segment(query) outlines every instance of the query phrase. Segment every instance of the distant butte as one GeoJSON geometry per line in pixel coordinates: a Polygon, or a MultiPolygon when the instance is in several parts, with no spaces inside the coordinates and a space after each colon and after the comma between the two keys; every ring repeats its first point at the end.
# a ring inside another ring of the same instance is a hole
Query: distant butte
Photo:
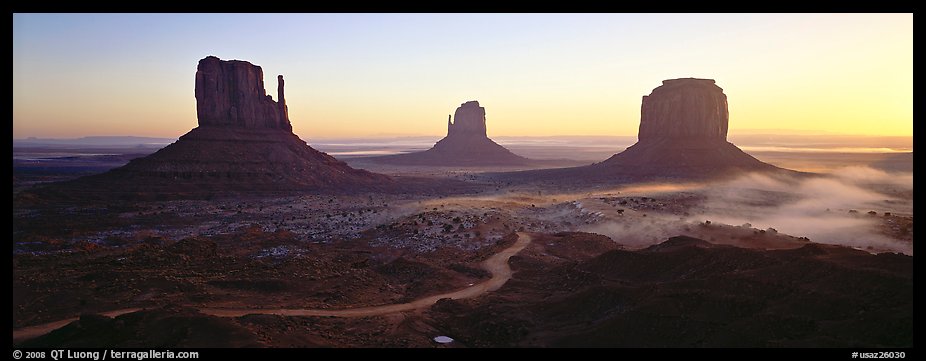
{"type": "Polygon", "coordinates": [[[171,144],[146,157],[135,159],[123,166],[102,174],[85,177],[60,185],[79,193],[120,193],[124,195],[196,195],[240,192],[249,193],[301,191],[346,192],[391,189],[396,182],[389,176],[353,168],[325,153],[315,150],[293,133],[284,96],[283,75],[278,76],[277,101],[265,92],[261,67],[242,60],[223,60],[210,56],[199,61],[195,77],[195,92],[198,126],[171,144]]]}
{"type": "Polygon", "coordinates": [[[745,172],[796,172],[780,168],[760,161],[746,153],[727,140],[729,117],[727,97],[713,79],[682,78],[667,80],[642,99],[640,124],[637,143],[604,161],[587,166],[508,173],[505,177],[517,179],[551,181],[590,181],[606,183],[667,179],[699,179],[723,177],[745,172]]]}
{"type": "Polygon", "coordinates": [[[682,78],[663,81],[663,85],[654,89],[651,94],[642,98],[640,126],[637,143],[599,164],[600,168],[621,168],[625,174],[675,177],[698,176],[712,176],[749,171],[760,171],[779,170],[780,168],[760,161],[741,150],[727,140],[729,117],[727,98],[722,89],[711,79],[682,78]]]}
{"type": "Polygon", "coordinates": [[[517,155],[488,138],[486,127],[486,111],[476,100],[463,103],[456,109],[452,122],[449,114],[447,123],[448,129],[447,136],[440,140],[431,148],[425,151],[402,154],[367,158],[371,161],[388,164],[403,165],[452,166],[517,166],[531,164],[535,161],[517,155]]]}

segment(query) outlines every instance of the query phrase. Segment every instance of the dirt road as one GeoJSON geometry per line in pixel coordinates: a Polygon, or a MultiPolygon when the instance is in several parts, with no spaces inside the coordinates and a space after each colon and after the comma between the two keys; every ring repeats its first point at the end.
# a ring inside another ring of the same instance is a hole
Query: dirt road
{"type": "Polygon", "coordinates": [[[431,306],[442,298],[459,299],[472,298],[498,289],[511,278],[512,271],[508,264],[508,259],[513,255],[519,252],[531,242],[531,237],[524,233],[518,232],[519,237],[515,244],[489,258],[482,263],[482,267],[491,273],[492,277],[488,280],[456,291],[430,296],[406,303],[337,310],[315,309],[236,309],[214,308],[201,308],[200,312],[211,315],[226,317],[238,317],[250,314],[268,314],[290,316],[322,316],[355,317],[372,316],[405,311],[431,306]]]}
{"type": "MultiPolygon", "coordinates": [[[[492,275],[489,280],[455,291],[430,296],[406,303],[337,310],[323,309],[261,309],[239,308],[198,308],[201,313],[222,317],[238,317],[250,314],[267,314],[289,316],[320,316],[353,317],[373,316],[429,307],[442,298],[458,299],[473,298],[498,289],[504,285],[512,276],[512,271],[508,263],[509,258],[524,249],[532,240],[528,233],[518,232],[519,237],[515,244],[490,257],[482,263],[482,267],[492,275]]],[[[75,317],[67,319],[44,324],[21,328],[13,331],[13,341],[17,342],[43,335],[79,319],[75,317]]],[[[138,308],[109,311],[101,314],[108,317],[112,317],[141,310],[138,308]]]]}
{"type": "MultiPolygon", "coordinates": [[[[31,326],[13,330],[13,341],[16,342],[34,338],[45,334],[62,327],[74,321],[78,320],[78,317],[74,317],[67,319],[48,323],[39,325],[31,326]]],[[[101,315],[112,318],[124,314],[143,310],[140,308],[128,308],[100,313],[101,315]]]]}

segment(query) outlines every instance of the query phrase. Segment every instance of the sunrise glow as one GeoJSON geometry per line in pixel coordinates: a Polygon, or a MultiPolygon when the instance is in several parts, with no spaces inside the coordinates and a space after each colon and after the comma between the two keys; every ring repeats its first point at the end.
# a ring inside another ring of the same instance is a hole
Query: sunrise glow
{"type": "Polygon", "coordinates": [[[294,132],[309,138],[421,135],[442,135],[447,115],[464,100],[479,100],[486,108],[490,136],[601,135],[636,135],[641,98],[667,78],[696,77],[715,79],[730,99],[731,135],[755,129],[783,129],[825,133],[912,136],[913,14],[14,14],[13,35],[13,138],[106,135],[178,136],[196,126],[195,100],[191,88],[196,61],[210,54],[225,59],[245,59],[263,67],[265,83],[275,89],[275,75],[285,73],[294,132]],[[250,26],[236,26],[245,19],[250,26]]]}

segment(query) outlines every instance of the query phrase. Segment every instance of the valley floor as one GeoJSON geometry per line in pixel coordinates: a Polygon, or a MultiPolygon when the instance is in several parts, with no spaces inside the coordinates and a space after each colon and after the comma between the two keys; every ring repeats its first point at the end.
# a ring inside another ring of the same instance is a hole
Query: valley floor
{"type": "MultiPolygon", "coordinates": [[[[864,170],[810,180],[768,179],[754,176],[720,183],[652,183],[586,187],[580,191],[494,182],[481,176],[481,170],[423,172],[405,168],[392,173],[459,179],[479,185],[474,193],[427,196],[409,194],[293,195],[190,200],[53,203],[14,200],[13,259],[13,313],[14,345],[47,347],[240,346],[277,347],[465,347],[605,346],[626,347],[907,347],[912,346],[912,253],[913,247],[912,180],[864,170]],[[532,239],[521,251],[504,255],[510,278],[468,298],[447,297],[488,284],[504,267],[486,269],[486,263],[519,243],[519,234],[532,239]],[[337,313],[357,308],[391,311],[354,314],[337,313]],[[14,331],[59,322],[28,335],[14,331]],[[438,345],[432,338],[444,334],[456,341],[438,345]]],[[[18,183],[14,174],[14,196],[36,183],[18,183]]]]}

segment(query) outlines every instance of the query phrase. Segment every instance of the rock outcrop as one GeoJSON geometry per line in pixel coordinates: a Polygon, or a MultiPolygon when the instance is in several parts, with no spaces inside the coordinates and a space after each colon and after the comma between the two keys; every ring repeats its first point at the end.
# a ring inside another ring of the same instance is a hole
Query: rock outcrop
{"type": "Polygon", "coordinates": [[[195,78],[195,96],[197,104],[197,114],[199,125],[256,129],[271,129],[292,130],[284,97],[284,84],[282,75],[278,75],[278,101],[274,101],[265,91],[262,68],[245,61],[235,60],[223,61],[213,55],[199,61],[195,78]]]}
{"type": "Polygon", "coordinates": [[[656,88],[642,99],[640,125],[637,143],[601,163],[601,167],[620,169],[625,174],[679,178],[700,178],[749,171],[773,170],[778,168],[762,162],[747,154],[726,140],[729,118],[728,105],[722,89],[711,79],[682,78],[663,81],[663,85],[656,88]]]}
{"type": "Polygon", "coordinates": [[[715,85],[714,79],[683,78],[663,81],[663,85],[654,89],[650,95],[642,97],[641,116],[638,138],[640,142],[654,139],[673,138],[713,140],[726,140],[729,116],[726,96],[721,88],[715,85]]]}
{"type": "Polygon", "coordinates": [[[726,140],[729,116],[726,94],[710,79],[683,78],[663,81],[663,85],[654,89],[651,94],[643,97],[638,142],[619,153],[602,162],[586,166],[510,173],[502,176],[511,180],[550,181],[555,182],[572,181],[577,182],[618,183],[653,180],[718,178],[753,171],[777,171],[794,174],[799,172],[787,170],[759,161],[726,140]]]}
{"type": "Polygon", "coordinates": [[[456,166],[522,166],[534,164],[535,161],[517,155],[487,137],[485,108],[479,105],[478,101],[467,101],[459,106],[454,113],[452,122],[448,114],[448,129],[447,136],[436,143],[432,148],[425,151],[395,155],[366,158],[371,161],[381,163],[403,165],[456,166]]]}
{"type": "Polygon", "coordinates": [[[469,101],[462,104],[456,110],[454,114],[455,123],[452,123],[448,114],[448,130],[447,137],[483,138],[487,138],[485,114],[485,108],[480,106],[478,101],[469,101]]]}
{"type": "Polygon", "coordinates": [[[292,132],[285,101],[283,76],[278,76],[278,102],[265,93],[261,68],[245,61],[236,60],[224,61],[210,55],[199,62],[196,74],[196,100],[199,125],[173,143],[148,156],[132,160],[126,165],[102,174],[80,178],[61,187],[81,193],[103,194],[117,192],[124,196],[151,195],[173,197],[180,194],[194,197],[232,193],[273,193],[297,191],[344,192],[377,190],[386,191],[395,188],[396,182],[388,176],[350,167],[345,163],[312,148],[292,132]]]}

